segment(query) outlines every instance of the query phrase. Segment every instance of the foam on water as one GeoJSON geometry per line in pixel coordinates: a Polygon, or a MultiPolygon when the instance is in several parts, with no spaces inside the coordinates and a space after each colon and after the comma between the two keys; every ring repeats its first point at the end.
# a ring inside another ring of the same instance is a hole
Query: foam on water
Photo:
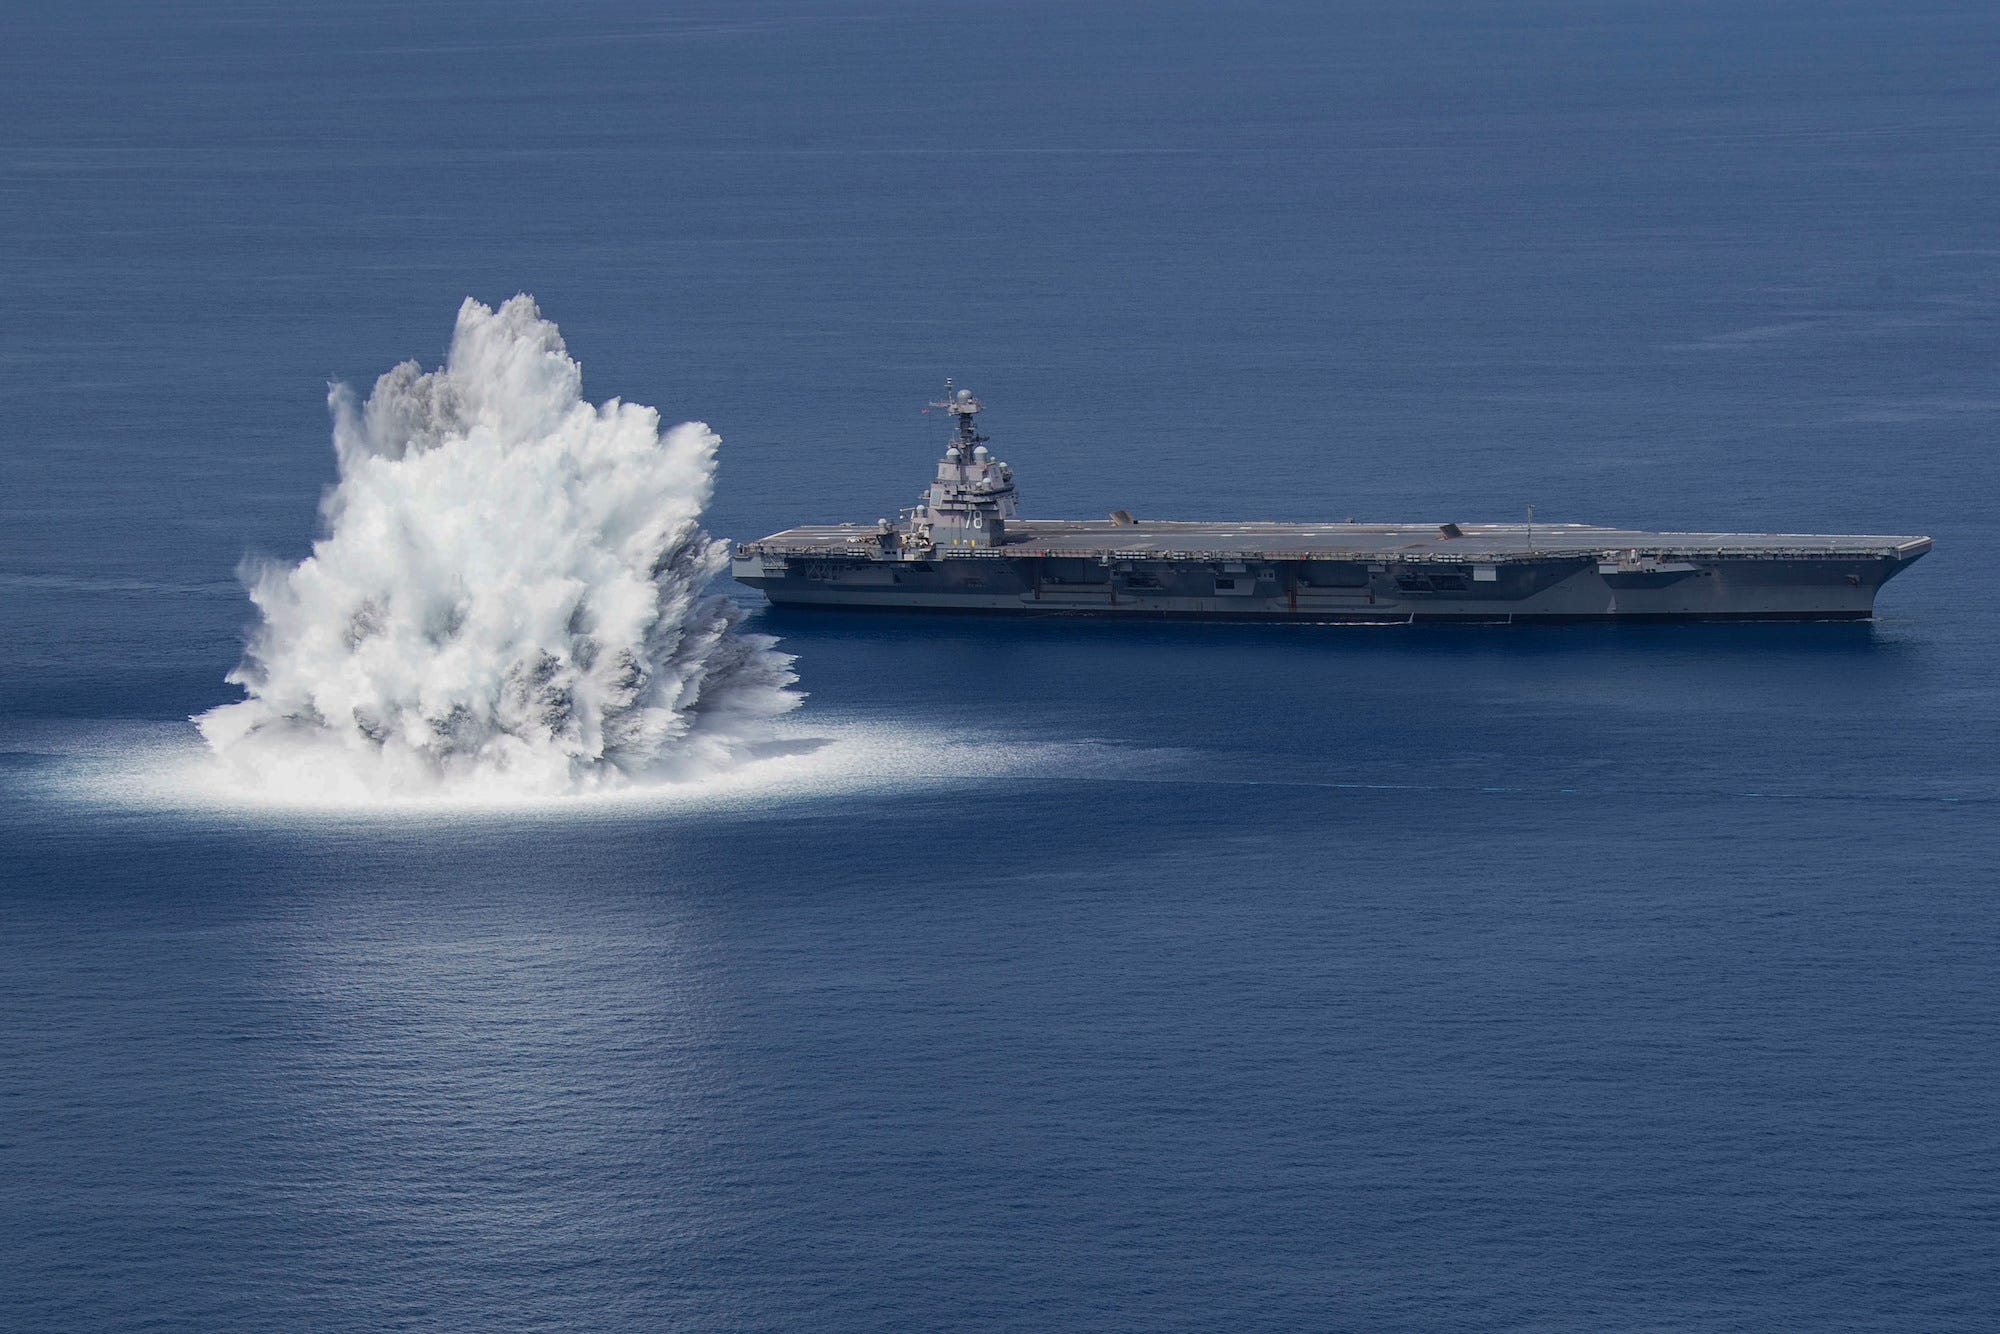
{"type": "Polygon", "coordinates": [[[22,787],[61,803],[94,808],[246,816],[420,819],[498,813],[560,819],[616,818],[629,814],[666,815],[824,799],[850,793],[880,794],[1041,775],[1071,779],[1146,770],[1174,758],[1091,739],[1043,742],[981,732],[929,729],[895,723],[825,718],[774,723],[761,740],[740,746],[730,764],[699,772],[665,773],[556,793],[534,791],[506,781],[481,783],[468,778],[429,787],[378,793],[335,784],[284,783],[247,787],[240,772],[181,724],[106,723],[8,727],[0,732],[0,754],[11,757],[22,787]]]}
{"type": "Polygon", "coordinates": [[[772,724],[799,703],[790,661],[769,637],[741,632],[735,607],[703,590],[727,565],[727,547],[699,526],[712,489],[718,437],[698,422],[663,430],[654,408],[612,400],[593,407],[556,326],[523,294],[494,310],[469,298],[461,308],[445,365],[432,373],[409,361],[382,376],[364,405],[343,385],[330,391],[339,479],[322,504],[323,535],[303,562],[253,564],[244,575],[260,619],[231,681],[248,697],[195,719],[225,773],[255,799],[309,804],[553,796],[717,774],[782,744],[772,724]]]}

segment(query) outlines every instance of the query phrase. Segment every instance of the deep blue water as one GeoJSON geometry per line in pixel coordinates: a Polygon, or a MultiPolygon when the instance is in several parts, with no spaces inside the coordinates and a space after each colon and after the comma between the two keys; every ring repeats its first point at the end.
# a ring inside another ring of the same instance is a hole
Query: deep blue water
{"type": "Polygon", "coordinates": [[[1008,1329],[1991,1329],[2000,1228],[1999,707],[2000,14],[1979,3],[748,4],[60,6],[9,14],[0,67],[0,1326],[25,1330],[1008,1329]],[[441,354],[458,301],[522,290],[562,325],[592,392],[710,421],[727,441],[712,527],[737,537],[908,505],[938,446],[917,404],[958,375],[1040,514],[1501,519],[1935,534],[1937,552],[1885,590],[1874,626],[1347,630],[763,616],[799,657],[811,726],[901,739],[896,775],[689,809],[393,820],[129,802],[114,780],[219,701],[249,610],[232,571],[245,551],[302,555],[331,469],[324,385],[441,354]]]}

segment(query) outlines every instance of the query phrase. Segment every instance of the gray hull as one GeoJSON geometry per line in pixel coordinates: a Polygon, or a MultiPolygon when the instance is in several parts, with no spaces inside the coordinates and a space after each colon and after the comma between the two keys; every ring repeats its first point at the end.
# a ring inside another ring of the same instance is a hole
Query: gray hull
{"type": "Polygon", "coordinates": [[[1621,620],[1857,620],[1870,618],[1880,586],[1929,550],[1925,538],[1659,534],[1572,526],[1457,529],[1390,527],[1155,525],[1145,534],[1104,524],[1023,524],[1016,539],[998,548],[918,560],[870,549],[865,532],[841,528],[797,529],[737,548],[734,576],[780,606],[1070,615],[1353,623],[1621,620]],[[1209,547],[1200,553],[1184,549],[1197,539],[1209,547]],[[1331,550],[1330,533],[1346,539],[1331,550]]]}

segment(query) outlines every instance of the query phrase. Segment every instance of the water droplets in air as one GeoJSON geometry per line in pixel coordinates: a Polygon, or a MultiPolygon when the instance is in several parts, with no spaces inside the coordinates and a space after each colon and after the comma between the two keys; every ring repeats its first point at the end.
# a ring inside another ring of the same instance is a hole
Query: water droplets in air
{"type": "Polygon", "coordinates": [[[494,309],[468,299],[461,308],[445,366],[429,373],[410,361],[382,375],[364,404],[344,385],[330,393],[339,480],[322,504],[323,534],[299,564],[263,563],[245,574],[259,619],[232,680],[247,696],[196,719],[208,744],[241,782],[301,796],[354,797],[454,793],[570,793],[724,769],[769,740],[772,722],[798,704],[790,662],[770,638],[741,631],[733,605],[703,591],[727,563],[727,547],[700,527],[712,485],[718,437],[698,422],[663,429],[655,409],[614,400],[592,406],[558,330],[524,294],[494,309]]]}

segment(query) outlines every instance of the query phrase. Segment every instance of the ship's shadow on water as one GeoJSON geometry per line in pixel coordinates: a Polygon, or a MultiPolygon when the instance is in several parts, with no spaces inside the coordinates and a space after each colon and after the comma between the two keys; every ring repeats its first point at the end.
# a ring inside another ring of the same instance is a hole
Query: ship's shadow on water
{"type": "Polygon", "coordinates": [[[1001,646],[1156,648],[1197,653],[1295,651],[1374,658],[1414,654],[1430,659],[1442,657],[1628,656],[1660,653],[1718,658],[1802,655],[1867,656],[1907,648],[1900,635],[1880,622],[1596,622],[1497,624],[1448,623],[1366,624],[1128,620],[1088,617],[940,614],[911,610],[865,611],[764,607],[751,611],[753,628],[782,637],[794,653],[832,652],[835,642],[889,649],[915,644],[962,647],[1001,646]]]}
{"type": "Polygon", "coordinates": [[[834,737],[815,736],[750,743],[741,748],[742,759],[746,762],[754,762],[811,756],[834,744],[834,737]]]}
{"type": "MultiPolygon", "coordinates": [[[[797,655],[811,713],[918,721],[942,731],[988,729],[995,737],[1072,745],[1089,740],[1119,760],[1093,777],[1201,784],[1290,784],[1330,790],[1519,794],[1675,797],[1707,793],[1847,799],[1893,775],[1912,799],[1990,800],[1987,784],[1959,781],[1942,786],[1903,758],[1901,746],[1938,737],[1943,723],[1906,703],[1936,671],[1936,643],[1912,623],[1698,623],[1360,626],[989,617],[790,610],[757,612],[751,620],[797,655]],[[1863,720],[1898,737],[1857,761],[1853,735],[1863,720]]],[[[1055,755],[1045,773],[1080,778],[1072,756],[1055,755]]]]}

